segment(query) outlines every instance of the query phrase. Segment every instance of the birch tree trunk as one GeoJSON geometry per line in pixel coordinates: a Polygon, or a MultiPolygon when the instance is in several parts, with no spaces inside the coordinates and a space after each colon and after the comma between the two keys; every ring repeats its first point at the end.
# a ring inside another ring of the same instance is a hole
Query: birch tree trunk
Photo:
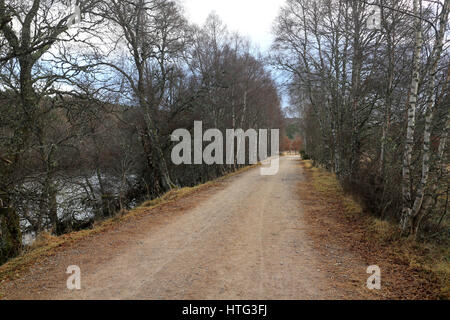
{"type": "MultiPolygon", "coordinates": [[[[386,24],[387,38],[387,45],[388,65],[387,71],[388,75],[388,82],[385,94],[385,111],[383,128],[382,133],[380,156],[379,175],[383,180],[385,176],[386,154],[386,147],[391,125],[392,98],[393,92],[393,87],[395,67],[395,28],[393,24],[386,24]]],[[[384,14],[384,10],[382,7],[382,15],[384,14]]],[[[386,21],[383,15],[382,21],[386,21]]]]}
{"type": "Polygon", "coordinates": [[[361,72],[363,60],[361,38],[361,13],[362,7],[356,0],[352,5],[352,16],[354,25],[353,44],[352,74],[350,99],[352,116],[351,151],[349,164],[350,176],[351,181],[354,181],[359,170],[360,154],[360,139],[358,127],[359,118],[358,120],[360,97],[359,98],[361,83],[361,72]]]}
{"type": "Polygon", "coordinates": [[[429,191],[430,196],[426,197],[420,210],[415,218],[415,227],[414,232],[416,236],[421,222],[423,218],[433,207],[436,204],[438,196],[437,189],[438,191],[438,185],[439,177],[444,177],[446,170],[446,161],[444,161],[444,155],[447,144],[448,136],[450,129],[450,111],[447,115],[446,126],[445,126],[443,135],[441,138],[439,146],[437,158],[438,160],[436,166],[437,170],[436,177],[434,178],[429,191]]]}
{"type": "Polygon", "coordinates": [[[400,225],[403,233],[407,230],[410,224],[412,215],[411,200],[412,202],[411,187],[411,163],[414,140],[415,125],[416,109],[419,83],[420,61],[423,40],[422,35],[420,12],[420,0],[414,0],[414,11],[415,21],[414,25],[415,33],[415,45],[413,63],[413,70],[407,114],[408,116],[404,156],[402,171],[402,194],[403,202],[402,215],[400,225]]]}
{"type": "Polygon", "coordinates": [[[422,173],[421,180],[418,187],[416,196],[412,210],[412,215],[411,219],[416,220],[412,222],[412,232],[414,233],[418,231],[419,224],[416,218],[420,211],[423,203],[426,187],[428,182],[430,167],[430,157],[431,133],[434,110],[436,105],[435,92],[434,92],[436,76],[438,65],[443,49],[443,43],[449,12],[450,0],[446,0],[441,14],[440,23],[440,28],[432,54],[432,66],[430,72],[427,90],[427,98],[426,115],[424,132],[423,145],[422,173]]]}

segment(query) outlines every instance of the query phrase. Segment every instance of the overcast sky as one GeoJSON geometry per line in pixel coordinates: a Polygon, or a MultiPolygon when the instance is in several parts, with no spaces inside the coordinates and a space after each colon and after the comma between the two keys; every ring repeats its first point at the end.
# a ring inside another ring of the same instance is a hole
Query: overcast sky
{"type": "Polygon", "coordinates": [[[180,0],[185,8],[188,19],[197,24],[202,25],[205,21],[210,12],[215,11],[227,26],[230,31],[238,31],[241,35],[248,36],[254,44],[258,45],[263,50],[267,50],[273,40],[271,33],[273,22],[278,14],[279,9],[286,0],[180,0]]]}

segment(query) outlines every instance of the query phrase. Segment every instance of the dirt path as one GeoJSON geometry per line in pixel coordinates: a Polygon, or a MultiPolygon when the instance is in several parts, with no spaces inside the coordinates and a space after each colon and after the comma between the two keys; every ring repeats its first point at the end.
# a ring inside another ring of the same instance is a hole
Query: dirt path
{"type": "MultiPolygon", "coordinates": [[[[303,217],[302,206],[297,187],[304,177],[296,157],[282,157],[280,164],[280,173],[275,176],[260,176],[258,167],[240,175],[227,179],[218,186],[161,208],[135,221],[126,223],[107,233],[91,237],[46,259],[33,266],[27,275],[18,280],[0,285],[0,289],[8,299],[227,299],[352,299],[363,298],[361,294],[335,282],[332,274],[323,266],[325,262],[333,263],[332,258],[325,257],[316,250],[306,231],[308,227],[303,217]],[[79,265],[82,273],[82,291],[69,291],[66,287],[66,268],[70,265],[79,265]]],[[[364,281],[365,266],[353,258],[352,263],[358,278],[364,281]]],[[[358,286],[365,286],[362,281],[358,286]]]]}

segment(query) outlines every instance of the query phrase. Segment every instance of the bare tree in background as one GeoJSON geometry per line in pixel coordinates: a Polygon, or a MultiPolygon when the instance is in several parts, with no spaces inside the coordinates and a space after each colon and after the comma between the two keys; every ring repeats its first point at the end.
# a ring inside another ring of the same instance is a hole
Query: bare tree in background
{"type": "Polygon", "coordinates": [[[448,105],[448,41],[444,38],[448,30],[448,1],[396,1],[384,0],[376,3],[382,13],[379,29],[368,28],[366,24],[373,4],[365,1],[331,0],[289,0],[282,9],[274,29],[276,38],[272,60],[275,66],[290,76],[289,89],[292,103],[296,105],[302,120],[302,136],[305,148],[304,152],[316,162],[335,172],[346,187],[353,189],[363,198],[368,209],[384,218],[396,219],[405,234],[418,234],[425,221],[438,225],[442,221],[440,212],[446,208],[445,197],[440,196],[447,187],[445,181],[445,161],[448,151],[446,146],[448,105]]]}
{"type": "Polygon", "coordinates": [[[223,164],[187,166],[171,164],[171,133],[179,127],[192,131],[194,121],[203,120],[205,130],[214,127],[225,133],[226,128],[261,129],[283,128],[283,119],[277,87],[261,56],[249,41],[236,34],[229,33],[218,17],[212,15],[204,26],[189,25],[176,1],[150,0],[108,1],[90,0],[77,2],[81,17],[77,16],[79,10],[69,11],[64,2],[54,0],[16,1],[0,1],[0,206],[5,206],[16,222],[8,229],[19,248],[4,247],[6,237],[1,236],[2,261],[17,254],[22,242],[20,231],[29,241],[44,232],[59,234],[91,227],[96,220],[101,220],[155,198],[177,186],[192,186],[218,177],[241,167],[236,163],[231,166],[223,164]]]}

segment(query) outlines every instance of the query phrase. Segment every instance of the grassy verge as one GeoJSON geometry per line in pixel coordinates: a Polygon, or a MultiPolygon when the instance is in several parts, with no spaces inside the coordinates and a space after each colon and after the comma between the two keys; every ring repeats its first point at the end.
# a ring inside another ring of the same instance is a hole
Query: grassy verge
{"type": "Polygon", "coordinates": [[[450,299],[450,249],[448,245],[418,242],[412,239],[400,237],[396,223],[379,219],[373,215],[366,213],[361,205],[351,196],[344,192],[335,175],[323,169],[314,167],[310,161],[303,161],[302,165],[316,194],[321,198],[331,203],[335,209],[333,213],[337,219],[346,221],[347,229],[351,228],[355,243],[354,248],[367,257],[368,261],[382,260],[392,268],[397,270],[392,273],[392,281],[391,286],[393,290],[402,292],[400,296],[393,296],[400,299],[416,298],[421,299],[450,299]],[[403,273],[405,278],[394,279],[403,273]],[[410,292],[418,288],[421,292],[410,292]],[[410,284],[406,287],[408,280],[410,284]]]}
{"type": "Polygon", "coordinates": [[[230,177],[240,174],[257,166],[257,165],[246,167],[212,181],[197,186],[172,190],[161,197],[144,203],[132,210],[118,213],[115,217],[96,223],[92,229],[82,230],[57,237],[46,234],[41,234],[34,244],[25,250],[17,257],[0,266],[0,283],[7,280],[12,280],[21,277],[29,268],[32,265],[44,258],[54,254],[59,250],[91,236],[107,232],[113,228],[124,223],[151,213],[151,210],[163,205],[167,204],[186,197],[200,191],[205,190],[230,177]]]}

